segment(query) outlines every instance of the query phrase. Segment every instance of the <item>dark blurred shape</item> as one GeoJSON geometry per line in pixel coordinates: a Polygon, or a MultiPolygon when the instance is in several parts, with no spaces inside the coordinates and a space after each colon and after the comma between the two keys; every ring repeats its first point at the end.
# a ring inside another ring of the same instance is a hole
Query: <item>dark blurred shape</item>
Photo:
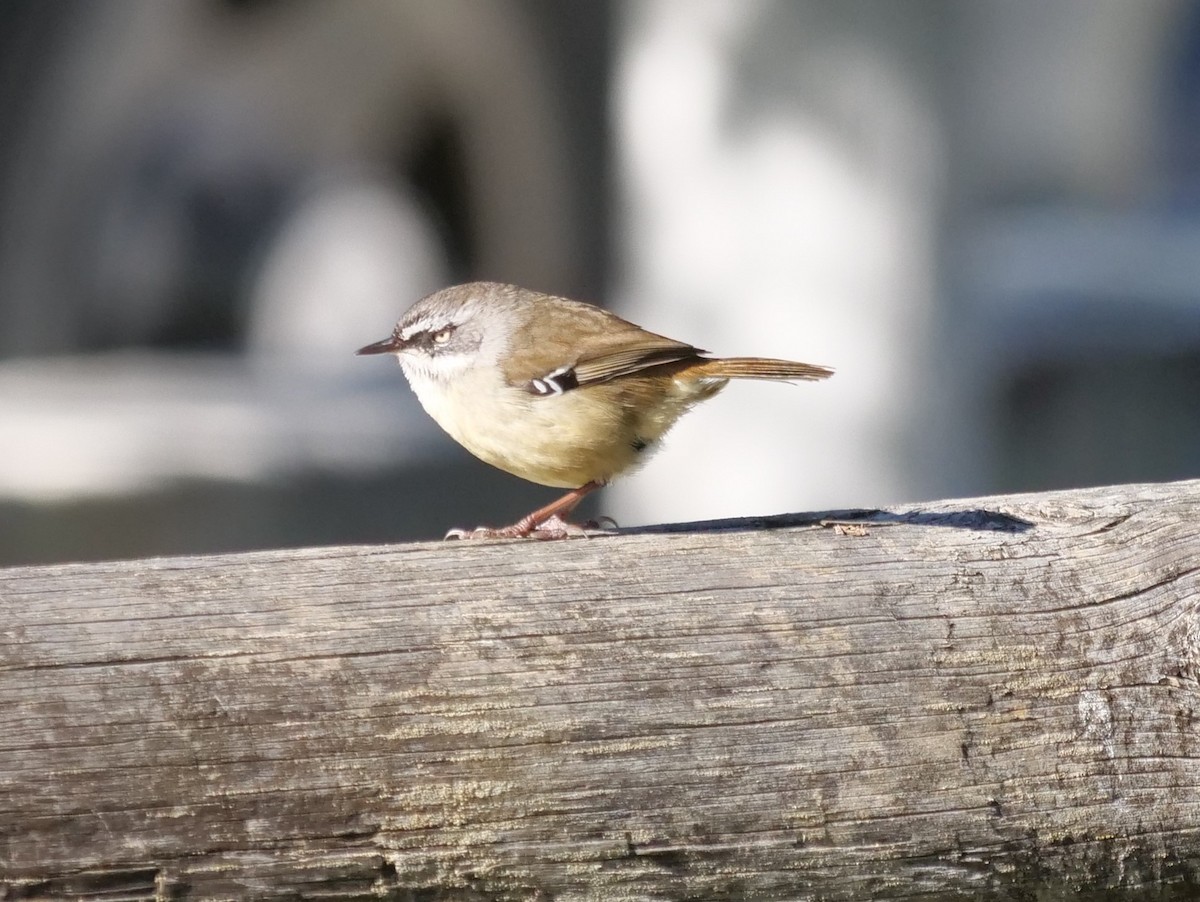
{"type": "Polygon", "coordinates": [[[1161,141],[1164,172],[1163,199],[1167,208],[1188,215],[1200,215],[1200,3],[1190,2],[1181,7],[1180,17],[1181,23],[1170,35],[1162,82],[1163,90],[1160,105],[1162,116],[1161,141]]]}
{"type": "Polygon", "coordinates": [[[471,201],[467,188],[467,169],[462,135],[451,119],[431,110],[420,130],[420,138],[404,160],[397,167],[400,177],[411,183],[420,196],[426,200],[435,217],[434,225],[445,245],[452,281],[462,281],[458,277],[475,271],[479,254],[473,246],[471,201]]]}
{"type": "Polygon", "coordinates": [[[1169,355],[1126,352],[1075,360],[1053,361],[1029,368],[1016,377],[998,401],[996,434],[1001,436],[999,488],[1029,490],[1193,478],[1200,472],[1200,341],[1194,352],[1169,355]]]}
{"type": "Polygon", "coordinates": [[[471,459],[438,445],[396,368],[353,361],[352,350],[388,328],[401,311],[446,279],[499,278],[599,299],[604,295],[610,156],[607,106],[611,3],[508,0],[486,3],[372,0],[343,4],[265,0],[100,0],[90,3],[13,0],[0,5],[0,396],[1,455],[8,463],[0,492],[0,516],[21,538],[0,542],[0,564],[386,538],[440,537],[451,525],[510,520],[530,500],[471,459]],[[319,410],[334,410],[347,454],[338,455],[328,424],[311,422],[319,410]],[[182,441],[164,433],[194,413],[204,423],[182,441]],[[364,239],[381,233],[414,239],[391,249],[364,239]],[[124,392],[107,412],[100,385],[124,392]],[[264,273],[275,279],[267,310],[264,273]],[[361,403],[368,385],[376,402],[361,403]]]}

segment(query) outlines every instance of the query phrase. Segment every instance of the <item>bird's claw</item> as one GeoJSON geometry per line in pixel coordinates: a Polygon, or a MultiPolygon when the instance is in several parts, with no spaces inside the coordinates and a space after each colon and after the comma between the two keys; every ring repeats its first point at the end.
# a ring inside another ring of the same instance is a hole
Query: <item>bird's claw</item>
{"type": "Polygon", "coordinates": [[[588,537],[589,532],[607,530],[616,527],[616,522],[607,516],[581,525],[571,523],[559,516],[555,515],[527,529],[521,524],[501,528],[479,527],[470,530],[458,528],[452,529],[446,533],[444,540],[531,538],[544,541],[572,538],[588,537]]]}
{"type": "Polygon", "coordinates": [[[598,531],[607,532],[619,529],[619,525],[614,518],[607,516],[601,516],[583,523],[583,529],[589,531],[598,531]]]}

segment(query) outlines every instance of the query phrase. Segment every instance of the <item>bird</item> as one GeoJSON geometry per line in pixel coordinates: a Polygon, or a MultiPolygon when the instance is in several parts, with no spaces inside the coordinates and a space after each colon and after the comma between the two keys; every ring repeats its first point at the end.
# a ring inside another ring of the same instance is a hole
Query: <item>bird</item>
{"type": "Polygon", "coordinates": [[[585,529],[565,520],[583,498],[644,461],[683,413],[720,392],[731,379],[778,380],[822,380],[834,374],[831,368],[787,360],[756,357],[716,357],[692,345],[656,334],[592,304],[501,283],[483,281],[450,286],[423,298],[405,312],[389,337],[358,349],[357,355],[394,354],[423,408],[451,437],[484,462],[531,482],[569,490],[565,495],[508,526],[450,530],[446,539],[517,538],[556,539],[587,534],[585,529]]]}

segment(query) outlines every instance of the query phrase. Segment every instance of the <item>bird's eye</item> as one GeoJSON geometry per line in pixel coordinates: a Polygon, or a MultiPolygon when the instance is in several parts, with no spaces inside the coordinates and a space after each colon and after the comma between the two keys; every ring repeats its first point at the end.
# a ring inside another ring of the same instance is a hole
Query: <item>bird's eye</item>
{"type": "Polygon", "coordinates": [[[447,328],[434,332],[431,336],[431,341],[435,344],[445,344],[451,337],[453,330],[449,328],[447,328]]]}

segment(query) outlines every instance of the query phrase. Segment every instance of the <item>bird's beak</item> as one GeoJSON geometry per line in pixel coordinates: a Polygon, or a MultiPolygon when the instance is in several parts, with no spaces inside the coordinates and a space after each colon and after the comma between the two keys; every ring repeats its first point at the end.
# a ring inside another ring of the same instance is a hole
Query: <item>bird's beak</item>
{"type": "Polygon", "coordinates": [[[397,336],[393,335],[381,341],[362,347],[356,351],[356,355],[371,355],[389,353],[396,353],[404,349],[405,345],[403,341],[397,336]]]}

